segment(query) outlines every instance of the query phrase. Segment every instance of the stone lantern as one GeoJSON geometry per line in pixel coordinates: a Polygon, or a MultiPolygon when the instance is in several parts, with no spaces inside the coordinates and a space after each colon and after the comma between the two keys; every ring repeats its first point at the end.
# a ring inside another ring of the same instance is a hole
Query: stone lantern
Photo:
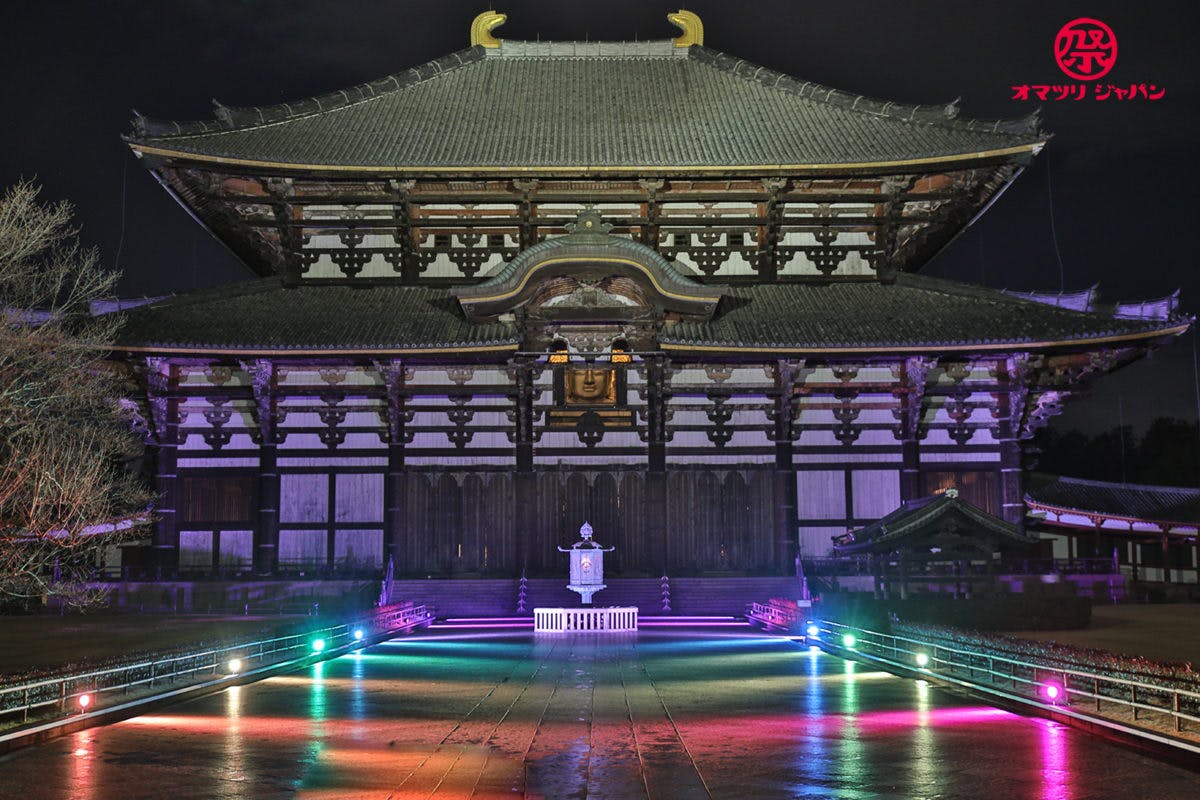
{"type": "Polygon", "coordinates": [[[570,553],[570,580],[567,589],[579,593],[583,604],[591,604],[593,594],[605,588],[603,581],[603,553],[612,552],[615,548],[604,548],[592,540],[593,528],[587,521],[580,528],[581,539],[569,548],[557,548],[561,552],[570,553]]]}

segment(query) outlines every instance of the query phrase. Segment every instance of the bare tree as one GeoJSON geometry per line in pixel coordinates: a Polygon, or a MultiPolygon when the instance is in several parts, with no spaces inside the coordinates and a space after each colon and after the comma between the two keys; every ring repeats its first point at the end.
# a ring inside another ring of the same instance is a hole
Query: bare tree
{"type": "Polygon", "coordinates": [[[0,196],[0,600],[58,595],[72,602],[95,602],[83,584],[100,548],[138,534],[129,522],[145,509],[150,497],[124,463],[140,452],[140,443],[117,399],[117,379],[106,359],[120,320],[113,316],[91,316],[90,301],[113,293],[118,274],[101,267],[97,251],[80,246],[69,203],[39,204],[39,188],[31,182],[19,182],[0,196]]]}

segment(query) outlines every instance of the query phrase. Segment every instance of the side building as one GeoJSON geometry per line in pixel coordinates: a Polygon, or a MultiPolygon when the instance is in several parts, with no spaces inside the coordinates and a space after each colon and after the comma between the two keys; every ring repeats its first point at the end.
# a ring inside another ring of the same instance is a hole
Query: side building
{"type": "Polygon", "coordinates": [[[536,575],[561,569],[557,550],[586,518],[613,552],[608,571],[620,575],[791,572],[797,554],[824,556],[835,534],[877,520],[905,502],[953,485],[964,499],[1019,526],[1025,513],[1021,445],[1080,388],[1188,329],[1173,300],[1104,307],[1094,295],[1021,295],[915,275],[1003,190],[1048,140],[1034,119],[996,122],[962,119],[954,105],[921,107],[872,100],[796,79],[706,48],[696,15],[680,12],[676,40],[633,42],[504,42],[490,33],[504,15],[481,14],[468,49],[368,84],[282,106],[217,109],[213,122],[161,122],[138,116],[128,145],[164,186],[260,277],[250,282],[166,299],[127,312],[118,354],[136,380],[160,494],[152,570],[160,574],[376,571],[390,560],[399,575],[536,575]]]}

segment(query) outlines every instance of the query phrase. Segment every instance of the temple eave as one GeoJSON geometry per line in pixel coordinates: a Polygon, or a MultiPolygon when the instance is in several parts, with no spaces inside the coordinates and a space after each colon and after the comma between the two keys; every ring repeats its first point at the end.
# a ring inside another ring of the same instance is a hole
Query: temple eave
{"type": "Polygon", "coordinates": [[[181,161],[298,172],[307,175],[317,173],[344,174],[348,173],[393,176],[495,175],[500,176],[588,176],[592,175],[665,176],[680,174],[714,176],[737,175],[785,175],[801,177],[809,175],[842,175],[854,173],[878,174],[911,168],[933,169],[944,166],[960,167],[969,161],[984,164],[1037,154],[1047,143],[1043,141],[991,150],[947,154],[918,158],[854,162],[804,163],[715,164],[701,162],[672,164],[490,164],[462,165],[299,163],[227,156],[153,146],[135,141],[128,142],[135,154],[160,156],[181,161]]]}

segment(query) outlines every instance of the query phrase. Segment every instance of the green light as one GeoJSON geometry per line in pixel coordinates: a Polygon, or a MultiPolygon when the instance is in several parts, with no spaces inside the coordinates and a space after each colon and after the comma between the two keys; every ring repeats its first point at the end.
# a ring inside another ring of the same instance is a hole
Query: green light
{"type": "Polygon", "coordinates": [[[312,648],[314,652],[320,653],[325,649],[326,643],[323,638],[319,638],[312,641],[312,648]]]}
{"type": "Polygon", "coordinates": [[[920,668],[924,668],[928,666],[929,662],[929,656],[925,653],[921,652],[916,654],[915,659],[916,664],[920,668]]]}
{"type": "Polygon", "coordinates": [[[844,647],[848,649],[854,649],[857,642],[856,637],[851,634],[847,634],[842,637],[842,642],[844,647]]]}

